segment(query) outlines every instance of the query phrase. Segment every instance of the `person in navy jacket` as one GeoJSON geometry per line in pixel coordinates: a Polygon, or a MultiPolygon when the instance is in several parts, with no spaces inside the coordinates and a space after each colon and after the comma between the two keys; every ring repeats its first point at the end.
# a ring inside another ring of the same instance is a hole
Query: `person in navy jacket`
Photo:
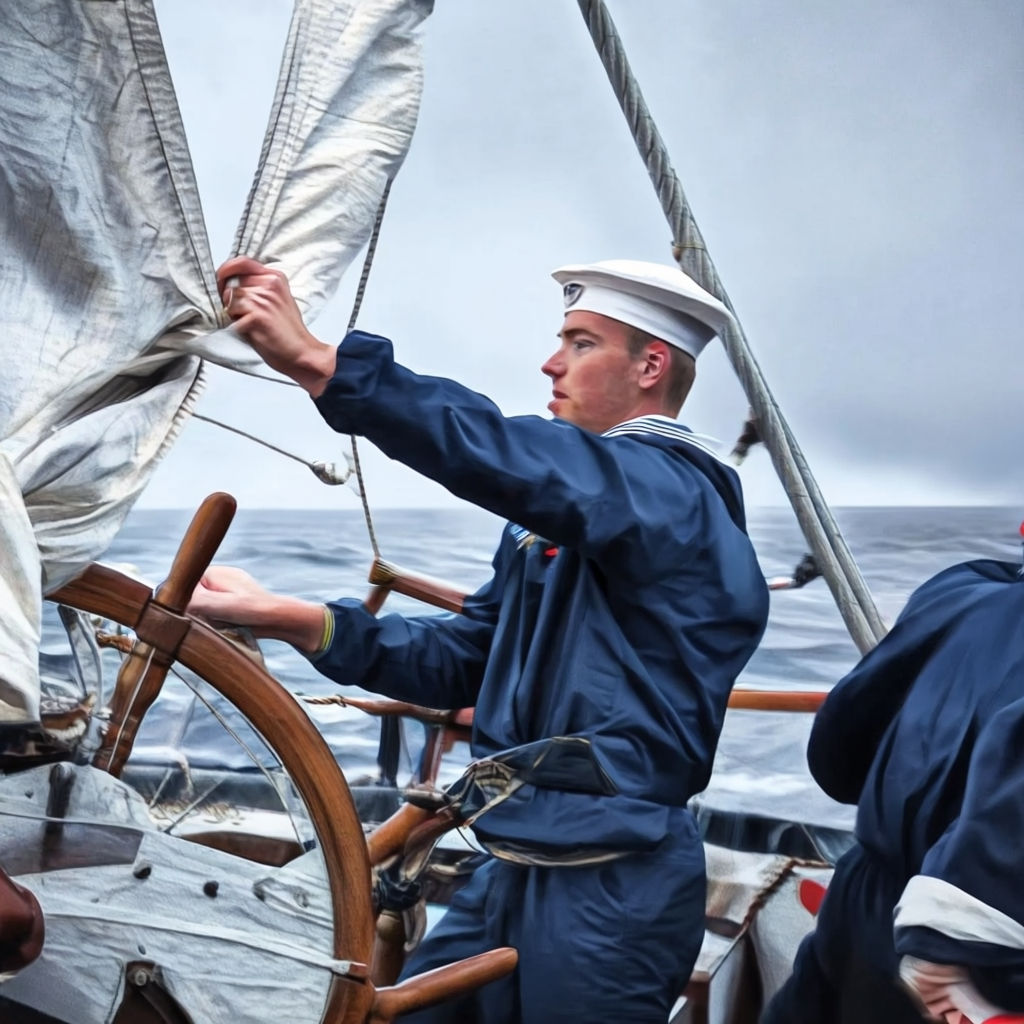
{"type": "Polygon", "coordinates": [[[412,1016],[416,1021],[559,1022],[599,1019],[663,1023],[689,975],[703,939],[705,876],[702,844],[687,802],[708,780],[730,689],[761,638],[767,615],[767,590],[746,530],[740,485],[733,471],[675,418],[693,380],[696,354],[730,320],[726,308],[677,269],[623,260],[556,270],[566,304],[557,349],[541,369],[552,380],[551,418],[503,416],[491,401],[449,380],[418,375],[396,363],[389,340],[354,331],[335,350],[305,329],[282,274],[244,257],[229,261],[218,273],[225,305],[238,330],[270,365],[299,382],[334,429],[367,437],[382,450],[462,497],[507,519],[488,583],[466,601],[464,615],[372,616],[354,599],[317,605],[269,594],[238,570],[212,568],[197,591],[191,610],[294,643],[329,678],[436,708],[474,707],[473,758],[505,767],[510,783],[472,827],[493,858],[477,870],[406,968],[410,974],[505,944],[518,948],[519,969],[454,1006],[447,1004],[412,1016]]]}
{"type": "Polygon", "coordinates": [[[914,592],[891,632],[833,689],[814,722],[807,756],[814,779],[836,800],[858,804],[854,847],[839,860],[813,932],[800,947],[792,976],[763,1014],[764,1023],[835,1021],[921,1022],[924,1008],[936,1020],[973,1024],[1024,1011],[1024,581],[1018,566],[988,559],[952,566],[914,592]]]}

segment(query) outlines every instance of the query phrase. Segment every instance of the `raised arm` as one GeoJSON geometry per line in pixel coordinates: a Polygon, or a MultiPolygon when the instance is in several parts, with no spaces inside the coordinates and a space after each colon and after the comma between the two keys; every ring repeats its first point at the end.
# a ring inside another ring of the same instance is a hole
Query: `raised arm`
{"type": "MultiPolygon", "coordinates": [[[[355,331],[334,353],[305,329],[282,275],[244,257],[226,263],[218,275],[229,312],[238,329],[270,365],[294,378],[314,397],[323,416],[337,430],[367,437],[388,454],[447,487],[453,493],[517,523],[555,543],[567,545],[603,563],[626,579],[649,576],[661,566],[677,564],[693,544],[702,543],[707,524],[706,505],[718,500],[706,474],[688,460],[667,456],[664,445],[642,443],[629,436],[606,439],[565,422],[532,417],[504,417],[490,400],[449,380],[415,374],[395,362],[390,341],[355,331]]],[[[714,469],[718,494],[738,510],[740,492],[730,470],[719,464],[714,469]]]]}
{"type": "MultiPolygon", "coordinates": [[[[709,477],[692,462],[669,453],[664,446],[639,440],[634,436],[602,437],[565,422],[532,416],[505,417],[492,401],[450,380],[416,374],[394,361],[390,341],[355,331],[339,346],[336,373],[316,403],[324,417],[335,430],[365,435],[388,454],[443,485],[453,493],[518,524],[552,542],[577,549],[626,579],[645,578],[676,565],[689,547],[706,541],[708,505],[719,501],[709,477]]],[[[732,472],[705,455],[725,477],[732,472]]]]}
{"type": "Polygon", "coordinates": [[[225,309],[238,332],[270,367],[290,377],[314,397],[322,392],[334,369],[335,349],[319,340],[307,329],[292,295],[285,274],[248,257],[240,256],[227,261],[217,270],[217,283],[225,309]]]}

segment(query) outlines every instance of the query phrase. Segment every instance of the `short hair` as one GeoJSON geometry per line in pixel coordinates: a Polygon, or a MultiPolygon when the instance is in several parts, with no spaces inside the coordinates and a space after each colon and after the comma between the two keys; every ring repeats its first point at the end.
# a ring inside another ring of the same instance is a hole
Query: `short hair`
{"type": "MultiPolygon", "coordinates": [[[[696,361],[690,354],[666,342],[671,353],[665,395],[666,404],[676,413],[681,408],[694,382],[696,373],[696,361]]],[[[635,359],[641,356],[648,345],[653,342],[663,340],[636,327],[630,327],[627,339],[627,345],[630,356],[635,359]]]]}

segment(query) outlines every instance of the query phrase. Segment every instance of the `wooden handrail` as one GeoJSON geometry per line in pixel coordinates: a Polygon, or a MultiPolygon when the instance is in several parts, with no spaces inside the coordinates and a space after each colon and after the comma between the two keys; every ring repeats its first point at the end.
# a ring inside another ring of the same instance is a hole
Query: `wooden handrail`
{"type": "Polygon", "coordinates": [[[363,603],[374,613],[378,610],[388,592],[392,591],[459,614],[463,611],[466,593],[456,586],[433,577],[413,573],[377,557],[372,564],[368,579],[375,588],[363,603]]]}
{"type": "Polygon", "coordinates": [[[816,712],[827,697],[829,691],[796,691],[760,690],[736,687],[730,694],[728,705],[729,709],[792,712],[816,712]]]}
{"type": "MultiPolygon", "coordinates": [[[[439,725],[454,734],[456,739],[469,739],[473,723],[473,709],[441,710],[424,707],[401,701],[344,696],[343,703],[378,717],[399,716],[413,719],[428,725],[439,725]]],[[[805,691],[765,690],[737,687],[730,693],[728,704],[729,709],[788,712],[816,712],[827,697],[829,691],[805,691]]]]}
{"type": "MultiPolygon", "coordinates": [[[[421,600],[428,604],[462,614],[467,594],[454,585],[429,576],[417,574],[378,558],[372,563],[368,579],[374,587],[363,603],[372,614],[376,614],[391,591],[421,600]]],[[[827,695],[827,691],[795,691],[734,688],[730,695],[728,705],[730,709],[790,712],[816,712],[827,695]]],[[[471,709],[440,711],[397,701],[346,698],[346,702],[371,714],[380,715],[401,715],[414,718],[427,724],[440,724],[448,728],[470,728],[472,724],[471,709]]],[[[793,580],[783,579],[768,581],[769,589],[788,589],[794,586],[793,580]]]]}

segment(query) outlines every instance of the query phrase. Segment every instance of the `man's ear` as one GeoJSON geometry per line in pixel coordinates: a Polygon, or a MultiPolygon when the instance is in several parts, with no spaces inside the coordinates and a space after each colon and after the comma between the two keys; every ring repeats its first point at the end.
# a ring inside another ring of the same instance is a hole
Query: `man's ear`
{"type": "Polygon", "coordinates": [[[668,371],[671,358],[667,343],[657,340],[649,343],[644,351],[642,358],[643,362],[639,379],[639,386],[643,389],[650,389],[663,380],[668,371]]]}

